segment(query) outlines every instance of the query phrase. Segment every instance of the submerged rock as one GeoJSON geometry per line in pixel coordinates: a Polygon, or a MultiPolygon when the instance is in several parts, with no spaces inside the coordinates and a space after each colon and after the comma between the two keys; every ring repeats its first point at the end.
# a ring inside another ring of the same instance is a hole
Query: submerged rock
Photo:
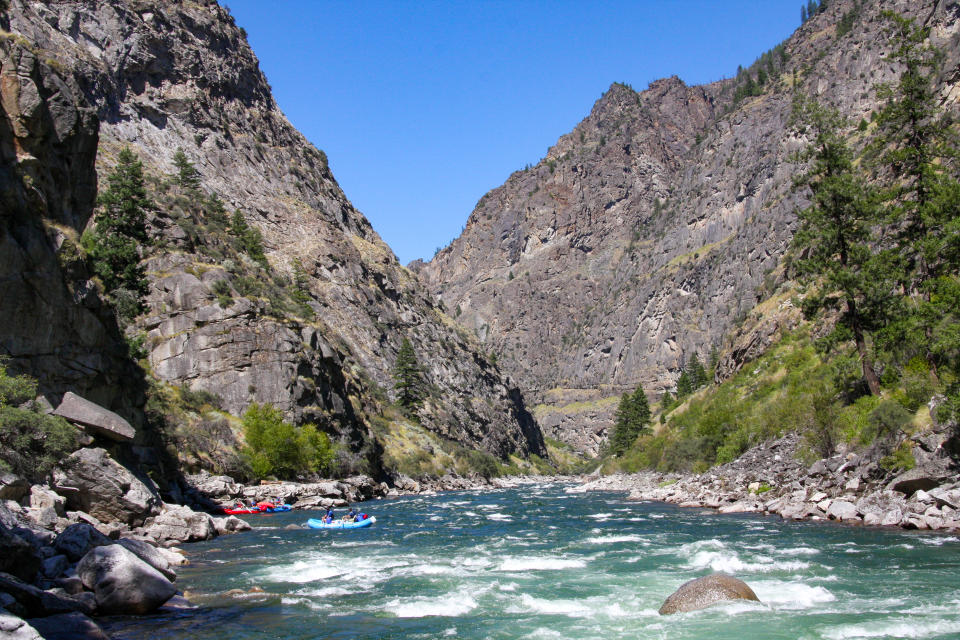
{"type": "Polygon", "coordinates": [[[699,610],[721,602],[733,600],[743,600],[760,601],[752,589],[744,582],[731,576],[721,573],[716,573],[711,575],[692,580],[684,584],[675,592],[667,598],[659,610],[660,615],[699,610]]]}

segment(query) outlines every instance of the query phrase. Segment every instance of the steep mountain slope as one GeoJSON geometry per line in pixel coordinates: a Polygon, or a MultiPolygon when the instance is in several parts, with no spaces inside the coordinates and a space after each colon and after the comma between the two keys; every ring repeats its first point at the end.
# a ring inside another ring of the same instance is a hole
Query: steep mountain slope
{"type": "MultiPolygon", "coordinates": [[[[226,410],[238,415],[250,402],[272,402],[297,420],[311,420],[358,445],[368,436],[369,418],[381,411],[394,385],[390,374],[402,339],[410,338],[423,369],[427,396],[419,416],[424,427],[451,440],[501,456],[544,452],[541,436],[518,394],[443,313],[345,197],[328,169],[325,155],[302,137],[279,111],[255,57],[227,11],[212,1],[88,2],[77,0],[32,3],[15,0],[9,10],[10,30],[39,59],[67,74],[100,123],[97,168],[101,179],[113,168],[119,150],[127,145],[143,160],[158,207],[149,222],[155,241],[147,259],[151,288],[147,313],[126,329],[129,336],[144,331],[149,367],[159,380],[217,394],[226,410]],[[267,260],[261,263],[225,250],[212,215],[211,194],[262,234],[267,260]],[[172,157],[179,147],[199,172],[199,189],[185,189],[171,184],[172,157]],[[300,309],[291,311],[290,294],[296,280],[300,309]]],[[[67,222],[75,236],[89,223],[90,201],[67,222]]],[[[56,396],[73,385],[40,375],[47,391],[56,396]]],[[[22,349],[22,369],[39,375],[22,349]]],[[[105,375],[109,366],[92,366],[89,377],[105,375]]]]}
{"type": "MultiPolygon", "coordinates": [[[[641,385],[654,394],[673,387],[683,365],[694,352],[703,360],[770,290],[795,226],[795,209],[804,205],[803,194],[792,189],[792,178],[801,168],[793,156],[805,143],[789,127],[793,90],[814,94],[844,110],[856,123],[876,107],[874,84],[892,79],[895,70],[885,61],[882,10],[890,9],[933,25],[933,37],[950,52],[948,85],[956,87],[957,4],[941,2],[830,3],[779,48],[737,78],[701,87],[688,87],[676,78],[658,81],[640,93],[617,83],[598,101],[587,118],[559,141],[535,167],[514,173],[505,184],[481,198],[462,235],[427,263],[412,265],[434,293],[501,358],[501,365],[515,376],[531,401],[539,401],[538,416],[547,432],[592,453],[599,448],[620,392],[641,385]],[[766,79],[760,91],[745,90],[759,80],[761,71],[766,79]],[[835,27],[845,15],[852,25],[849,31],[835,27]]],[[[722,370],[735,371],[737,362],[725,362],[722,370]]]]}

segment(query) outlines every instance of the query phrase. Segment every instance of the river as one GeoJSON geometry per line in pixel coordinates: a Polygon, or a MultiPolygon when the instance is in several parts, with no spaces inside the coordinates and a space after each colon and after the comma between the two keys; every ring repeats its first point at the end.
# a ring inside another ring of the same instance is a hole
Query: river
{"type": "Polygon", "coordinates": [[[960,541],[958,537],[807,522],[793,523],[756,515],[726,515],[656,503],[634,503],[615,493],[570,493],[561,484],[370,501],[359,506],[378,519],[371,528],[349,531],[289,530],[317,513],[295,512],[248,518],[255,530],[185,546],[192,563],[180,569],[178,583],[198,609],[139,618],[108,620],[105,628],[117,639],[204,640],[357,638],[372,639],[463,638],[586,639],[648,638],[732,640],[771,639],[960,638],[960,541]],[[755,591],[762,603],[736,602],[693,613],[659,616],[656,609],[682,582],[720,570],[741,578],[755,591]]]}

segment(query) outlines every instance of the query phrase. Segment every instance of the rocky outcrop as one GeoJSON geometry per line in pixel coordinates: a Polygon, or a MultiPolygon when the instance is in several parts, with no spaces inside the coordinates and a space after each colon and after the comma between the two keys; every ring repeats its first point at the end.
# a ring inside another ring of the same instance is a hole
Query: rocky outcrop
{"type": "Polygon", "coordinates": [[[67,392],[53,414],[60,416],[77,425],[92,435],[102,436],[110,440],[120,442],[130,442],[134,440],[135,431],[129,423],[119,415],[81,397],[72,392],[67,392]]]}
{"type": "MultiPolygon", "coordinates": [[[[858,122],[878,106],[874,85],[894,79],[896,70],[886,59],[883,9],[917,17],[932,28],[931,37],[948,52],[945,90],[955,86],[958,52],[953,42],[960,27],[955,10],[941,2],[864,3],[850,31],[840,36],[834,25],[855,6],[853,0],[837,0],[807,22],[784,44],[784,62],[760,95],[733,102],[735,79],[692,88],[676,78],[658,80],[641,92],[616,83],[597,101],[588,117],[556,142],[537,165],[511,175],[505,184],[480,198],[460,237],[428,262],[411,265],[449,310],[499,358],[499,365],[516,380],[532,405],[571,406],[580,390],[608,386],[610,399],[641,384],[653,397],[674,387],[682,366],[694,352],[704,361],[714,346],[722,350],[721,378],[762,352],[792,321],[787,309],[772,322],[757,323],[738,335],[737,329],[784,279],[781,260],[792,239],[798,208],[806,205],[803,191],[792,188],[798,170],[795,153],[806,144],[789,126],[794,91],[817,95],[858,122]]],[[[552,422],[560,439],[589,452],[589,436],[610,425],[608,417],[587,406],[579,418],[552,422]]]]}
{"type": "Polygon", "coordinates": [[[150,487],[130,471],[111,458],[105,450],[84,448],[72,454],[54,470],[53,489],[66,496],[68,508],[88,513],[104,522],[119,522],[134,526],[142,524],[145,519],[156,512],[161,502],[155,488],[150,487]]]}
{"type": "Polygon", "coordinates": [[[211,516],[205,513],[194,511],[187,506],[165,505],[162,512],[154,518],[150,522],[144,529],[145,534],[163,544],[198,541],[212,538],[218,535],[217,528],[211,516]]]}
{"type": "Polygon", "coordinates": [[[84,97],[79,80],[52,57],[21,37],[9,34],[0,39],[0,212],[0,299],[5,301],[0,310],[0,353],[11,356],[11,373],[26,372],[39,380],[41,392],[49,394],[55,402],[65,390],[73,390],[105,406],[128,410],[138,399],[137,381],[111,311],[104,305],[82,257],[78,238],[92,215],[96,196],[95,160],[98,146],[98,124],[96,114],[84,97]]]}
{"type": "Polygon", "coordinates": [[[740,600],[759,601],[758,597],[748,585],[741,580],[722,573],[717,573],[689,581],[685,583],[666,599],[658,612],[662,615],[699,610],[722,602],[740,600]]]}

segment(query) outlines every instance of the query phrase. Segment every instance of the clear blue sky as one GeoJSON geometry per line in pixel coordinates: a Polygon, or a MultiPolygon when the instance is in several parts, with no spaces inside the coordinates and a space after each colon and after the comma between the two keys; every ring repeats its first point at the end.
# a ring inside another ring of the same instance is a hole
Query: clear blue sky
{"type": "Polygon", "coordinates": [[[362,211],[404,264],[416,258],[427,258],[458,235],[480,196],[503,183],[512,171],[539,160],[556,140],[580,122],[612,82],[625,82],[642,91],[654,79],[674,75],[693,85],[728,77],[789,36],[800,23],[800,0],[704,0],[566,1],[562,0],[333,2],[302,0],[224,0],[245,30],[282,110],[300,131],[328,156],[335,177],[355,206],[362,211]]]}

